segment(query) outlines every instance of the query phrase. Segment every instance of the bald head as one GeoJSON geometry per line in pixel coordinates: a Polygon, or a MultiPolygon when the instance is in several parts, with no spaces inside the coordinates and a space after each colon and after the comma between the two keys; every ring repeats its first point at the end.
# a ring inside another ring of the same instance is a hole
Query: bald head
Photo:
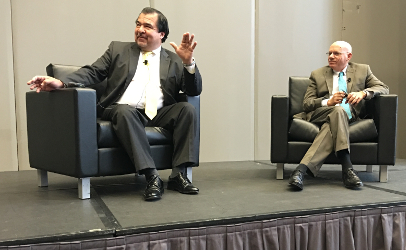
{"type": "Polygon", "coordinates": [[[341,72],[348,64],[348,63],[352,57],[352,48],[350,44],[344,41],[336,41],[330,46],[328,56],[328,61],[329,65],[333,70],[337,72],[341,72]]]}
{"type": "Polygon", "coordinates": [[[337,41],[335,42],[331,45],[336,45],[342,48],[344,52],[345,51],[351,53],[352,53],[352,47],[348,42],[342,41],[337,41]]]}

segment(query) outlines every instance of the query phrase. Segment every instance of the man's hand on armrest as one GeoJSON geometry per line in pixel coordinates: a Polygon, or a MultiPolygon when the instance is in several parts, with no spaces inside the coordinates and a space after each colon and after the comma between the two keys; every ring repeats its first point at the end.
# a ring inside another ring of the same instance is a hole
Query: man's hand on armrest
{"type": "Polygon", "coordinates": [[[36,76],[31,79],[31,80],[27,82],[27,85],[30,85],[30,89],[32,90],[36,89],[37,94],[38,93],[42,91],[50,91],[61,88],[64,88],[64,84],[58,79],[52,77],[46,76],[36,76]]]}
{"type": "Polygon", "coordinates": [[[346,103],[350,103],[352,105],[357,105],[362,99],[366,98],[367,94],[365,92],[361,91],[357,92],[352,92],[348,94],[348,97],[346,103]]]}

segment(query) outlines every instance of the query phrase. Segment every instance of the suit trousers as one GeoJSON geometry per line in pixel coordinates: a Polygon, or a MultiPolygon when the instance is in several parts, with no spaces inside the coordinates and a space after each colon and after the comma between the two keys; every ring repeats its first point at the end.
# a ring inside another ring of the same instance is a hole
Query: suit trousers
{"type": "Polygon", "coordinates": [[[153,160],[151,154],[150,146],[145,131],[145,126],[157,127],[161,127],[172,132],[173,136],[174,151],[172,159],[172,167],[182,166],[186,166],[197,164],[197,157],[198,153],[194,143],[197,138],[197,123],[196,110],[192,104],[185,102],[180,102],[171,105],[165,106],[158,110],[157,115],[151,120],[145,115],[144,110],[137,109],[127,104],[113,104],[105,109],[102,116],[102,120],[107,120],[112,122],[113,128],[121,144],[129,156],[133,163],[137,172],[144,169],[151,168],[156,168],[153,160]]]}
{"type": "Polygon", "coordinates": [[[309,121],[318,125],[321,126],[320,130],[313,142],[300,163],[307,166],[314,176],[316,176],[325,160],[331,152],[335,152],[346,149],[349,149],[350,142],[349,137],[349,119],[347,114],[343,107],[339,106],[331,106],[327,107],[323,107],[317,108],[311,116],[309,121]]]}

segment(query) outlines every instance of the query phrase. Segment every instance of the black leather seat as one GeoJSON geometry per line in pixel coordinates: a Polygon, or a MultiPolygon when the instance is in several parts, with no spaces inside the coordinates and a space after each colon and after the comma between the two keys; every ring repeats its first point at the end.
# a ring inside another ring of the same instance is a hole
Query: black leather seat
{"type": "MultiPolygon", "coordinates": [[[[135,169],[133,164],[119,142],[109,121],[103,121],[97,117],[96,104],[107,83],[103,82],[86,88],[69,88],[48,92],[37,93],[32,91],[26,93],[27,126],[30,167],[38,169],[38,186],[47,186],[47,171],[70,176],[78,178],[79,198],[83,199],[90,198],[90,177],[118,175],[134,173],[135,169]]],[[[171,132],[159,127],[145,127],[146,133],[150,144],[152,156],[157,169],[171,169],[173,149],[172,136],[171,132]]],[[[79,66],[51,64],[47,68],[47,75],[57,78],[77,70],[79,66]]],[[[180,93],[177,101],[188,101],[196,108],[198,120],[198,133],[200,133],[200,96],[191,97],[180,93]]],[[[191,166],[188,170],[188,177],[192,181],[192,170],[191,166]]],[[[199,146],[199,141],[197,141],[197,149],[199,146]]]]}
{"type": "MultiPolygon", "coordinates": [[[[383,95],[374,97],[370,100],[365,102],[364,108],[359,116],[362,120],[354,122],[350,126],[350,142],[351,160],[354,165],[367,165],[367,171],[372,173],[372,165],[380,165],[380,182],[386,182],[388,178],[387,165],[395,165],[396,150],[397,110],[397,95],[383,95]]],[[[271,162],[277,163],[277,179],[283,179],[284,163],[299,164],[305,154],[319,131],[320,128],[314,124],[301,119],[293,119],[294,115],[303,111],[303,101],[306,90],[310,82],[308,77],[289,77],[289,96],[272,96],[271,131],[271,162]]],[[[328,156],[325,162],[327,164],[340,164],[334,153],[328,156]]]]}

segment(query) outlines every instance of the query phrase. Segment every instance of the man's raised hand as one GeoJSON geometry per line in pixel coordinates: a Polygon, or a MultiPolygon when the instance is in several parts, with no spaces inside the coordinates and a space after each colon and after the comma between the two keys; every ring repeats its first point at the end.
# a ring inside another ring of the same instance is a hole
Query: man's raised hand
{"type": "Polygon", "coordinates": [[[193,58],[193,52],[197,44],[197,41],[193,42],[194,36],[194,34],[190,35],[189,32],[187,32],[183,34],[182,40],[180,45],[178,47],[174,42],[170,42],[170,44],[174,49],[176,53],[181,59],[183,63],[188,65],[192,64],[193,58]]]}

